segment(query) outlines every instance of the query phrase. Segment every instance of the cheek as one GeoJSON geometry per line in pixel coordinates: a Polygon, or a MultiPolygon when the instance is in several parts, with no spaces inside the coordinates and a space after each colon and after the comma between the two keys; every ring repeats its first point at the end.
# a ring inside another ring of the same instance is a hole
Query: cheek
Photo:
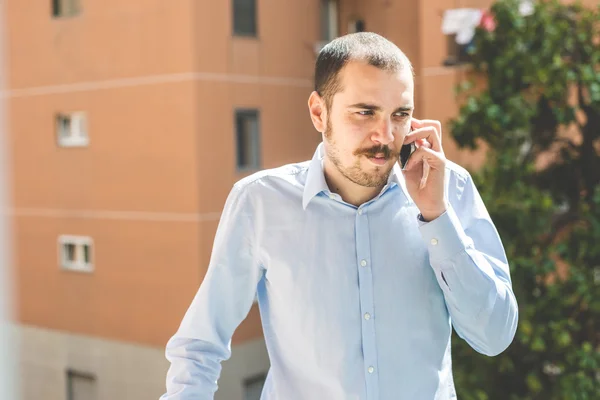
{"type": "Polygon", "coordinates": [[[402,146],[404,142],[405,136],[406,136],[403,130],[402,130],[396,135],[395,136],[394,142],[394,146],[396,149],[400,149],[402,146]]]}
{"type": "Polygon", "coordinates": [[[362,146],[364,143],[370,136],[374,129],[372,121],[366,120],[350,120],[345,122],[344,129],[347,135],[348,141],[352,142],[354,146],[362,146]]]}
{"type": "Polygon", "coordinates": [[[357,116],[350,116],[345,122],[349,128],[357,132],[368,132],[374,129],[375,124],[373,119],[357,116]]]}
{"type": "Polygon", "coordinates": [[[350,121],[346,120],[340,120],[338,121],[332,121],[332,126],[333,136],[339,145],[349,146],[358,141],[360,142],[361,139],[364,135],[365,129],[362,125],[355,122],[350,121]]]}
{"type": "Polygon", "coordinates": [[[395,147],[399,149],[404,143],[404,140],[407,134],[409,133],[410,129],[410,125],[406,124],[402,124],[397,127],[395,131],[395,136],[394,143],[395,147]]]}

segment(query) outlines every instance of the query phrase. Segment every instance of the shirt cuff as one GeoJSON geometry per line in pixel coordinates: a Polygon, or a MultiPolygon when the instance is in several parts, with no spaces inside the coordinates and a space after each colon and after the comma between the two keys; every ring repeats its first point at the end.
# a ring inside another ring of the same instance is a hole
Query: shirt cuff
{"type": "Polygon", "coordinates": [[[419,220],[419,227],[422,236],[428,247],[430,258],[432,260],[445,260],[454,256],[468,248],[471,244],[471,240],[465,233],[455,212],[450,205],[444,213],[434,220],[427,222],[419,220]]]}

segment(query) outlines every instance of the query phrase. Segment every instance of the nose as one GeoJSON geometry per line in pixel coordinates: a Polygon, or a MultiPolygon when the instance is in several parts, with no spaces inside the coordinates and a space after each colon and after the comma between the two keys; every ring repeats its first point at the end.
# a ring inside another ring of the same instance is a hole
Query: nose
{"type": "Polygon", "coordinates": [[[392,142],[393,142],[394,138],[394,124],[388,119],[382,119],[377,125],[375,130],[372,135],[372,141],[383,145],[387,145],[392,142]]]}

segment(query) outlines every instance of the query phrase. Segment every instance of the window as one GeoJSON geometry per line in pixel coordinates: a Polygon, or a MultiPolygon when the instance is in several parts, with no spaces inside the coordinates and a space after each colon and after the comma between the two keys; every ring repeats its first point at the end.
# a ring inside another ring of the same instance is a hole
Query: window
{"type": "Polygon", "coordinates": [[[338,7],[337,0],[321,0],[320,12],[321,20],[321,40],[327,42],[332,40],[338,36],[338,7]]]}
{"type": "Polygon", "coordinates": [[[315,53],[317,53],[329,42],[337,37],[339,33],[338,24],[338,5],[337,0],[320,0],[320,41],[315,44],[315,53]]]}
{"type": "Polygon", "coordinates": [[[59,260],[61,268],[69,270],[87,272],[92,272],[94,268],[92,260],[92,247],[93,243],[91,237],[81,236],[61,235],[59,238],[59,260]]]}
{"type": "Polygon", "coordinates": [[[86,114],[81,112],[66,114],[58,114],[56,117],[56,125],[58,145],[62,147],[84,147],[89,144],[89,140],[87,130],[87,121],[86,114]]]}
{"type": "Polygon", "coordinates": [[[473,44],[469,43],[465,45],[456,43],[456,34],[452,34],[450,35],[446,35],[447,45],[447,54],[446,58],[443,62],[444,66],[455,66],[470,63],[470,57],[468,52],[468,48],[473,44]]]}
{"type": "Polygon", "coordinates": [[[80,4],[80,0],[52,0],[52,15],[54,18],[69,17],[75,16],[79,14],[81,9],[80,4]]]}
{"type": "Polygon", "coordinates": [[[237,110],[235,114],[236,134],[237,156],[237,166],[241,171],[246,169],[255,170],[260,168],[260,151],[259,128],[259,110],[237,110]]]}
{"type": "Polygon", "coordinates": [[[96,377],[92,374],[80,372],[74,370],[68,369],[66,373],[67,375],[67,400],[97,400],[96,381],[96,377]]]}
{"type": "Polygon", "coordinates": [[[458,8],[445,10],[443,14],[442,27],[442,33],[446,36],[447,46],[447,53],[443,65],[448,66],[461,65],[469,62],[469,55],[468,50],[472,43],[477,26],[479,26],[482,19],[483,11],[477,8],[458,8]]]}
{"type": "Polygon", "coordinates": [[[245,380],[244,385],[244,400],[260,400],[262,391],[266,377],[265,373],[245,380]]]}
{"type": "Polygon", "coordinates": [[[253,37],[257,36],[257,19],[256,0],[233,0],[233,25],[234,35],[239,36],[248,36],[253,37]]]}

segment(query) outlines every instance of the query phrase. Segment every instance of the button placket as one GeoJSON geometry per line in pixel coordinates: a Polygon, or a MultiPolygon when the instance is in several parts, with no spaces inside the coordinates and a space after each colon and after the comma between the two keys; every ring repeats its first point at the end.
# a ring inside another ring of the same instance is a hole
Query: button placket
{"type": "Polygon", "coordinates": [[[363,362],[364,374],[366,381],[367,391],[370,395],[369,400],[379,392],[377,374],[374,367],[378,361],[374,317],[372,313],[374,309],[373,282],[373,277],[372,273],[373,267],[371,253],[369,222],[368,214],[366,209],[360,208],[356,211],[355,224],[356,268],[358,266],[359,290],[359,296],[361,319],[361,334],[363,353],[363,362]]]}

